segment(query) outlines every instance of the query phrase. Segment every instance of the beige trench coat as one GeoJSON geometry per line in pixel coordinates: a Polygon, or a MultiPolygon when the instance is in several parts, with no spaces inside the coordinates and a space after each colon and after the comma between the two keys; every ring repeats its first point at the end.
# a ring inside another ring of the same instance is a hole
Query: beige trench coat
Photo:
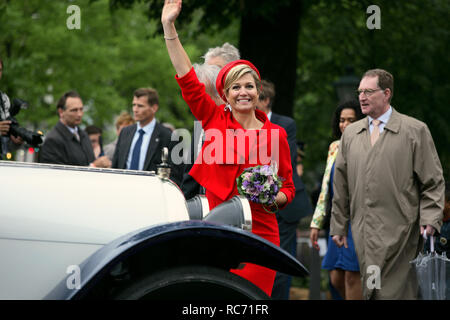
{"type": "Polygon", "coordinates": [[[399,113],[393,109],[392,115],[375,145],[371,147],[368,118],[364,118],[347,127],[342,137],[340,151],[336,160],[334,180],[334,193],[330,231],[330,235],[346,235],[350,220],[357,255],[360,267],[364,299],[416,299],[418,290],[415,270],[409,262],[415,258],[422,248],[423,241],[420,235],[420,225],[431,225],[439,231],[442,224],[445,186],[442,169],[430,132],[425,124],[415,119],[399,113]],[[377,268],[381,271],[379,289],[376,282],[377,268]]]}

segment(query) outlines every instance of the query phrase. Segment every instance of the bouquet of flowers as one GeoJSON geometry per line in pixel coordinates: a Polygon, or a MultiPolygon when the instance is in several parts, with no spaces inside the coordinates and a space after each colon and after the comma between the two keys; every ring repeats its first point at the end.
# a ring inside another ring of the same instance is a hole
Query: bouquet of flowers
{"type": "Polygon", "coordinates": [[[282,178],[277,175],[276,167],[267,165],[258,165],[258,166],[246,168],[243,172],[237,179],[237,184],[238,192],[249,200],[253,202],[262,204],[264,209],[268,212],[273,213],[277,211],[278,209],[275,199],[282,185],[282,178]],[[272,211],[267,210],[265,206],[275,206],[276,210],[272,211]]]}

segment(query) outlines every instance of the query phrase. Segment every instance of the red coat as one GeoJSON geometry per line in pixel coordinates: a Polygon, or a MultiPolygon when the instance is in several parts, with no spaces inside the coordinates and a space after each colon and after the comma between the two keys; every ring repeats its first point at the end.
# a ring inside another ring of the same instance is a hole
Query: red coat
{"type": "MultiPolygon", "coordinates": [[[[197,120],[202,121],[202,126],[205,131],[205,143],[189,174],[200,184],[205,187],[207,196],[211,209],[238,194],[236,179],[245,168],[270,163],[272,159],[276,161],[278,168],[278,175],[284,179],[281,190],[288,198],[286,205],[291,202],[295,195],[295,189],[292,179],[292,171],[290,151],[285,130],[269,121],[265,113],[256,109],[256,117],[265,125],[259,130],[244,130],[240,124],[234,119],[232,113],[224,110],[224,105],[218,107],[205,91],[205,86],[199,82],[193,68],[189,73],[180,78],[176,76],[184,98],[197,120]]],[[[279,246],[279,236],[278,225],[275,214],[268,214],[260,204],[250,202],[252,213],[252,232],[279,246]]],[[[276,272],[270,269],[249,263],[247,263],[243,269],[231,271],[250,281],[262,289],[270,297],[276,272]]]]}
{"type": "Polygon", "coordinates": [[[285,130],[281,127],[270,122],[265,113],[256,109],[256,117],[265,124],[260,130],[244,130],[240,124],[234,119],[230,111],[224,111],[224,105],[218,107],[205,91],[204,85],[198,81],[193,67],[190,72],[181,78],[175,76],[181,88],[183,97],[197,120],[202,121],[202,126],[205,131],[206,140],[200,154],[192,168],[190,174],[198,183],[224,201],[229,199],[237,188],[236,179],[242,172],[244,168],[264,164],[270,164],[270,160],[264,156],[273,157],[279,168],[278,175],[284,179],[281,191],[286,194],[289,204],[295,196],[295,189],[292,179],[292,169],[290,157],[290,151],[285,130]],[[237,148],[239,138],[230,139],[233,132],[238,136],[242,133],[247,135],[247,140],[244,148],[237,148]],[[229,162],[233,158],[232,164],[229,162]],[[230,144],[233,140],[234,145],[230,144]]]}

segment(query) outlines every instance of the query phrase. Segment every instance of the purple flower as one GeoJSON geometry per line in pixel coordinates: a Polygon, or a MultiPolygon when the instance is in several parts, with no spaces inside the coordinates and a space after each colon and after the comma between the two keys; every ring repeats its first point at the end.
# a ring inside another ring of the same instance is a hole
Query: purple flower
{"type": "Polygon", "coordinates": [[[273,190],[275,194],[277,194],[279,189],[277,185],[274,185],[274,189],[273,190]]]}
{"type": "Polygon", "coordinates": [[[263,175],[267,176],[271,176],[273,173],[273,171],[271,167],[267,165],[265,165],[261,167],[260,172],[263,175]]]}

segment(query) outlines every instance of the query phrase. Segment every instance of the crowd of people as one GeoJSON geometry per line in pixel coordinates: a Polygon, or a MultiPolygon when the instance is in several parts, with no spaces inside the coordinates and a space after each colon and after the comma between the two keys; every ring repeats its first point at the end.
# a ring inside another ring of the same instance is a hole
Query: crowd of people
{"type": "MultiPolygon", "coordinates": [[[[423,122],[399,113],[391,105],[394,89],[393,75],[383,69],[371,69],[364,74],[358,88],[358,101],[348,101],[338,106],[333,116],[332,127],[334,141],[330,144],[318,202],[312,205],[301,177],[303,170],[300,159],[305,155],[297,144],[296,122],[291,118],[273,112],[276,93],[274,84],[260,76],[259,69],[249,61],[241,59],[238,49],[227,43],[220,47],[212,48],[205,54],[203,64],[192,64],[178,37],[175,22],[181,11],[181,0],[165,0],[161,18],[166,46],[184,99],[200,127],[192,137],[189,161],[180,165],[169,159],[172,168],[171,179],[179,185],[187,200],[198,194],[205,194],[211,209],[238,194],[236,178],[247,168],[257,165],[271,165],[284,182],[275,197],[275,214],[269,214],[262,204],[250,201],[253,224],[252,232],[282,248],[295,257],[297,245],[297,229],[300,219],[312,214],[310,237],[313,248],[318,249],[319,230],[324,229],[328,243],[322,268],[329,270],[330,286],[340,299],[417,299],[417,282],[409,263],[423,248],[422,234],[433,235],[438,231],[448,232],[449,208],[449,199],[444,200],[444,181],[442,169],[430,132],[423,122]],[[239,134],[227,141],[229,130],[248,136],[254,132],[259,138],[242,149],[236,147],[239,134]],[[381,287],[368,286],[371,265],[380,269],[381,287]],[[222,153],[216,150],[212,163],[207,151],[218,143],[223,147],[222,153]],[[223,140],[212,139],[211,132],[220,132],[223,140]],[[253,161],[252,154],[261,154],[263,149],[269,157],[258,157],[253,161]],[[225,151],[232,153],[233,163],[229,162],[225,151]]],[[[173,129],[157,121],[156,115],[159,108],[159,94],[154,88],[137,88],[132,95],[132,116],[127,111],[120,114],[115,123],[117,139],[103,147],[101,128],[90,126],[80,130],[84,111],[82,97],[72,90],[63,94],[56,107],[60,120],[46,136],[39,154],[39,162],[94,167],[154,171],[160,162],[163,148],[173,149],[178,142],[171,140],[173,129]]],[[[274,299],[289,299],[291,276],[254,264],[246,263],[231,272],[248,280],[274,299]]],[[[24,142],[9,134],[10,121],[0,121],[0,131],[2,135],[2,152],[11,144],[19,145],[24,142]]],[[[10,103],[6,94],[1,93],[2,119],[6,119],[10,103]]],[[[0,79],[3,64],[0,59],[0,79]]]]}

